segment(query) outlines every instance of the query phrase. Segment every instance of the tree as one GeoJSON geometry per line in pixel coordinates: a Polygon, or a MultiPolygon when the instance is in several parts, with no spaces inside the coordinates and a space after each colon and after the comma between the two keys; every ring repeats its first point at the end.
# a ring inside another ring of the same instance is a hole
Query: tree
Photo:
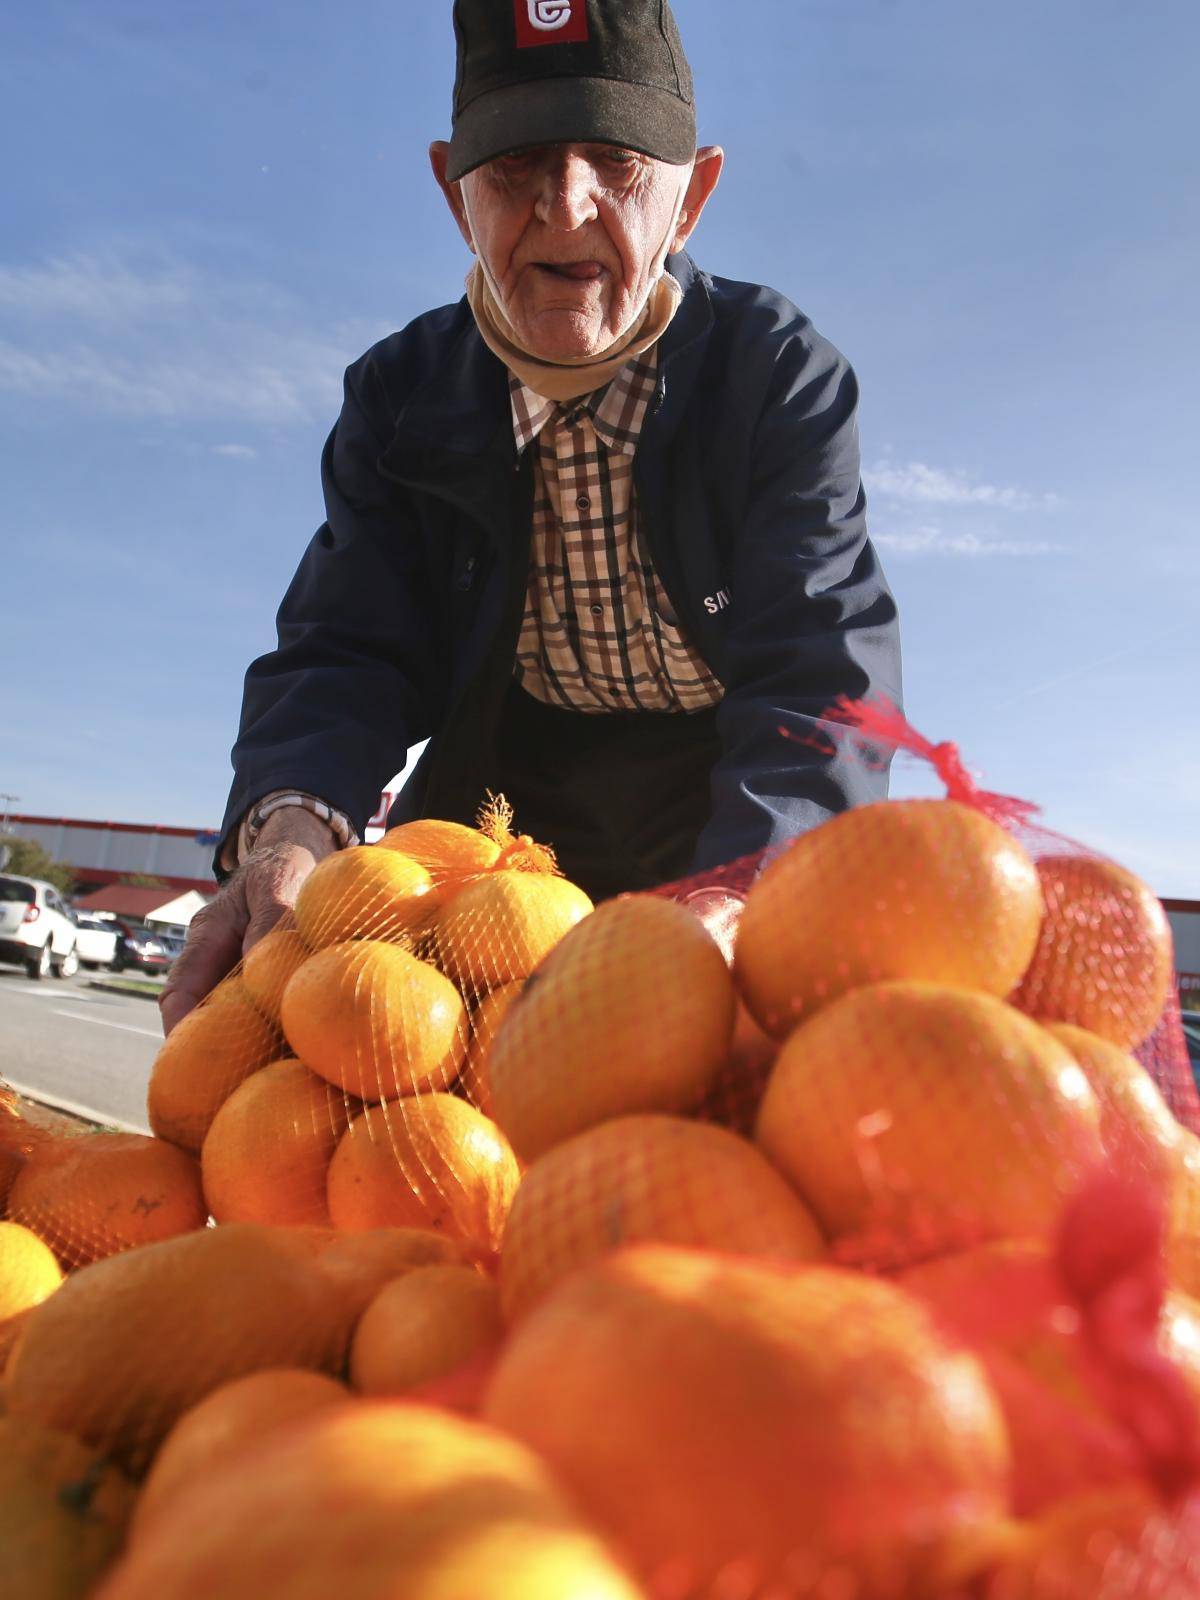
{"type": "Polygon", "coordinates": [[[36,841],[12,835],[0,836],[0,847],[6,848],[9,852],[4,870],[14,875],[37,879],[51,883],[63,896],[70,896],[75,890],[75,871],[70,865],[56,860],[36,841]]]}
{"type": "Polygon", "coordinates": [[[167,885],[163,879],[149,874],[135,872],[121,876],[117,881],[120,886],[139,888],[166,889],[167,885]]]}

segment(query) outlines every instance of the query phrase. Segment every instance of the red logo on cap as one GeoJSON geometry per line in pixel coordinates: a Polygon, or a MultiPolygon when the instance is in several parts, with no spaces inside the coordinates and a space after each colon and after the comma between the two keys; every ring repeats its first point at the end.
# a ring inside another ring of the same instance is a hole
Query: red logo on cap
{"type": "Polygon", "coordinates": [[[522,48],[552,44],[586,42],[589,36],[585,0],[514,0],[517,45],[522,48]]]}

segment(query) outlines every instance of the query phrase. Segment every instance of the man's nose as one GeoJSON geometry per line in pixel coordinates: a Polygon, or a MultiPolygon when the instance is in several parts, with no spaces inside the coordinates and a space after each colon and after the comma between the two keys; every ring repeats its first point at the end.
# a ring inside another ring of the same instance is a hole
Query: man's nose
{"type": "Polygon", "coordinates": [[[597,215],[595,199],[596,174],[593,165],[581,156],[568,153],[549,162],[544,173],[536,205],[537,218],[545,225],[567,231],[576,229],[597,215]]]}

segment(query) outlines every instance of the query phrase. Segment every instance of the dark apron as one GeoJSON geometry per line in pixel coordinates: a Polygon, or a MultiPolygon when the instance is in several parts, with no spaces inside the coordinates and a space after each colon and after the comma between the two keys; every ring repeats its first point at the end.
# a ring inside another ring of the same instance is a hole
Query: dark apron
{"type": "Polygon", "coordinates": [[[643,712],[585,713],[544,705],[513,682],[507,691],[499,726],[492,791],[504,794],[514,807],[516,829],[554,847],[562,872],[597,901],[627,890],[651,888],[688,875],[699,835],[712,813],[710,774],[719,754],[715,708],[689,713],[643,712]]]}

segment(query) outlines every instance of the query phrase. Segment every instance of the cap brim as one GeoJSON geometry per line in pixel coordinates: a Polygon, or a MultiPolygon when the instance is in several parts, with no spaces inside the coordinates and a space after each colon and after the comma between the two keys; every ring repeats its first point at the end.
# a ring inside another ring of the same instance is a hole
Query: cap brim
{"type": "Polygon", "coordinates": [[[446,177],[453,182],[492,159],[525,147],[558,143],[605,143],[631,149],[674,165],[689,162],[696,153],[695,110],[670,92],[655,87],[602,78],[562,77],[507,86],[478,96],[459,114],[450,142],[446,177]]]}

